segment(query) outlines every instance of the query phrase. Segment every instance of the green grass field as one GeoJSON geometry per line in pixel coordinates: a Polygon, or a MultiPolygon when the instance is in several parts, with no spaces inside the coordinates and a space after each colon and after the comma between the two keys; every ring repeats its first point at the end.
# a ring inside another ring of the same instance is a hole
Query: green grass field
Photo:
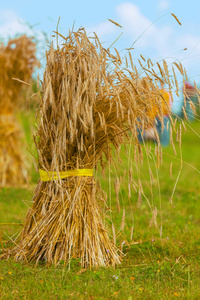
{"type": "MultiPolygon", "coordinates": [[[[36,266],[32,263],[22,263],[16,262],[12,259],[0,260],[0,299],[128,299],[200,299],[200,195],[199,191],[200,173],[200,161],[199,157],[200,139],[200,122],[191,123],[192,130],[187,126],[187,131],[182,134],[182,147],[183,165],[181,170],[180,153],[176,144],[177,156],[175,156],[171,146],[163,150],[163,164],[159,169],[155,169],[153,158],[149,162],[153,172],[154,180],[149,188],[149,174],[147,166],[148,162],[144,152],[144,161],[139,173],[135,175],[136,179],[140,173],[144,191],[152,205],[158,209],[157,228],[153,225],[149,226],[152,217],[152,213],[144,196],[138,200],[138,193],[132,191],[131,199],[129,202],[126,188],[122,187],[120,194],[120,200],[121,212],[117,212],[113,183],[115,179],[115,172],[111,172],[109,181],[100,176],[103,188],[112,196],[112,218],[115,222],[117,228],[120,228],[123,209],[126,211],[125,232],[127,240],[123,248],[125,255],[120,266],[114,267],[82,270],[78,260],[72,260],[69,266],[65,266],[61,263],[58,267],[48,266],[42,263],[36,266]],[[169,202],[179,171],[180,175],[173,198],[173,207],[169,202]],[[170,177],[170,167],[173,162],[172,177],[170,177]],[[130,232],[133,225],[133,236],[130,240],[130,232]]],[[[30,165],[30,172],[31,178],[30,183],[27,187],[5,188],[0,189],[0,228],[1,254],[3,247],[7,247],[10,238],[14,239],[20,233],[21,225],[3,225],[3,223],[23,223],[28,208],[31,204],[31,200],[38,177],[33,165],[31,155],[26,150],[30,165]]],[[[32,113],[25,113],[19,117],[26,133],[24,138],[31,152],[35,153],[34,146],[31,142],[31,133],[33,129],[34,118],[32,113]]],[[[122,174],[125,166],[129,163],[125,154],[120,165],[122,174]]],[[[117,241],[120,245],[124,238],[121,232],[117,241]]]]}

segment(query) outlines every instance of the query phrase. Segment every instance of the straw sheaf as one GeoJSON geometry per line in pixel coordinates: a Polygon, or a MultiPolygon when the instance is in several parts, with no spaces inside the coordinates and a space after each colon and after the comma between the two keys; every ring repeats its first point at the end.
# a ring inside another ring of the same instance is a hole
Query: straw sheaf
{"type": "MultiPolygon", "coordinates": [[[[79,169],[92,169],[105,159],[112,163],[111,148],[119,149],[121,144],[129,139],[131,134],[137,146],[138,127],[145,128],[154,124],[154,119],[147,113],[150,108],[156,105],[158,118],[163,119],[163,97],[155,82],[155,76],[139,79],[137,69],[127,72],[119,64],[121,60],[118,51],[116,57],[103,47],[97,37],[92,39],[93,44],[86,34],[83,28],[76,32],[70,32],[62,46],[54,49],[52,44],[46,55],[47,63],[43,80],[43,98],[41,99],[38,132],[34,138],[38,153],[38,166],[43,170],[56,172],[58,176],[60,171],[79,169]]],[[[101,204],[97,201],[100,192],[94,178],[80,177],[70,177],[62,180],[58,179],[47,182],[38,182],[33,199],[33,206],[28,212],[22,234],[21,241],[14,251],[16,260],[33,260],[37,263],[40,259],[50,263],[58,264],[61,259],[67,262],[73,257],[80,258],[82,266],[103,266],[120,263],[119,251],[116,247],[115,231],[113,226],[113,241],[109,237],[107,225],[104,225],[101,204]]]]}

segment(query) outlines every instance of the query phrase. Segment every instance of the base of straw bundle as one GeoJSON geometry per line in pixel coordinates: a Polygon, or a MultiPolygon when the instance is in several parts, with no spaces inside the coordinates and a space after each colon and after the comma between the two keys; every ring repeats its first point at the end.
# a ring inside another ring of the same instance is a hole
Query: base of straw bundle
{"type": "Polygon", "coordinates": [[[23,156],[21,152],[21,145],[20,141],[21,137],[21,132],[12,115],[0,115],[0,186],[20,184],[27,183],[27,173],[25,167],[25,161],[23,156]]]}
{"type": "Polygon", "coordinates": [[[49,183],[39,181],[33,200],[33,206],[29,211],[26,218],[24,227],[19,245],[15,249],[15,256],[16,260],[25,260],[37,262],[41,260],[51,264],[57,264],[61,261],[68,262],[73,258],[80,258],[82,267],[93,266],[103,266],[119,264],[120,260],[117,249],[114,244],[110,239],[103,223],[99,208],[95,198],[96,190],[93,177],[72,177],[64,180],[60,180],[58,190],[58,182],[53,182],[49,183]]]}

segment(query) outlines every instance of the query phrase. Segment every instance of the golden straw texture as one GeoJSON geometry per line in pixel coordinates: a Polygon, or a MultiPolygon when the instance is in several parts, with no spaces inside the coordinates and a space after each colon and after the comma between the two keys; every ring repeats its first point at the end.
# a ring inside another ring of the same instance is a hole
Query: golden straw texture
{"type": "MultiPolygon", "coordinates": [[[[47,62],[42,85],[43,96],[41,100],[40,107],[38,130],[34,140],[37,148],[39,169],[49,172],[59,173],[66,170],[95,169],[103,157],[112,162],[111,151],[112,147],[118,150],[123,142],[131,137],[138,148],[138,127],[143,129],[153,125],[154,120],[147,112],[157,106],[157,116],[162,121],[164,115],[163,108],[164,97],[158,86],[158,82],[163,81],[152,69],[144,78],[139,78],[137,70],[124,69],[119,53],[115,56],[101,46],[97,36],[90,41],[83,28],[75,32],[70,32],[63,42],[62,46],[55,49],[52,44],[46,55],[47,62]]],[[[67,262],[72,258],[80,258],[82,266],[103,266],[119,264],[121,260],[115,241],[111,240],[102,210],[102,206],[105,200],[98,201],[99,189],[94,177],[79,177],[75,176],[63,179],[57,178],[47,182],[39,181],[34,194],[32,207],[29,209],[18,246],[14,250],[16,260],[32,260],[36,262],[43,260],[48,263],[58,264],[60,260],[67,262]]],[[[143,71],[148,72],[147,68],[143,66],[143,71]]],[[[112,226],[114,235],[115,238],[114,226],[112,226]]],[[[166,108],[168,104],[166,100],[166,108]]]]}
{"type": "Polygon", "coordinates": [[[27,172],[24,163],[24,158],[21,152],[21,142],[20,144],[21,136],[21,131],[17,124],[12,115],[0,115],[0,186],[4,186],[7,184],[18,185],[27,182],[27,172]]]}
{"type": "Polygon", "coordinates": [[[13,112],[15,111],[20,102],[25,100],[22,96],[22,91],[25,85],[22,82],[30,81],[34,68],[38,63],[35,55],[36,50],[36,46],[32,39],[24,35],[15,39],[10,39],[7,45],[0,44],[0,186],[9,185],[13,185],[27,183],[27,175],[25,159],[22,153],[21,136],[20,130],[14,118],[13,112]]]}

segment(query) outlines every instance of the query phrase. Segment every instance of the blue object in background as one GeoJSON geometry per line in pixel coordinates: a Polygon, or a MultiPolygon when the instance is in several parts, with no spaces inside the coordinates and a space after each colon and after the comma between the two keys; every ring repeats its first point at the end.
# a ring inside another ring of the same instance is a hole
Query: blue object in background
{"type": "Polygon", "coordinates": [[[172,105],[172,113],[179,118],[184,119],[185,119],[187,115],[187,119],[190,121],[193,121],[195,117],[194,114],[193,110],[190,104],[192,102],[195,106],[197,109],[199,104],[198,97],[198,93],[196,87],[190,83],[186,81],[184,84],[182,91],[185,96],[185,99],[186,103],[184,103],[184,98],[182,94],[182,97],[176,97],[174,94],[174,101],[172,105]],[[185,109],[186,116],[185,116],[184,111],[185,109]]]}
{"type": "MultiPolygon", "coordinates": [[[[155,120],[155,128],[157,132],[159,137],[160,143],[163,147],[167,147],[170,143],[170,120],[168,116],[165,116],[163,119],[163,127],[162,129],[162,124],[160,120],[157,117],[155,120]]],[[[147,138],[147,136],[145,130],[143,134],[141,129],[138,129],[138,139],[141,144],[143,144],[145,140],[152,140],[155,142],[157,142],[156,138],[155,138],[152,133],[152,139],[150,133],[147,138]]]]}
{"type": "Polygon", "coordinates": [[[164,126],[162,130],[162,125],[160,120],[157,117],[156,120],[156,129],[160,140],[160,144],[164,147],[167,147],[170,143],[170,120],[168,116],[165,116],[163,119],[163,124],[164,126]]]}
{"type": "MultiPolygon", "coordinates": [[[[185,82],[184,85],[183,92],[185,96],[185,100],[186,102],[184,104],[184,97],[176,97],[176,95],[175,94],[173,98],[174,100],[172,104],[172,108],[171,109],[174,116],[180,118],[178,119],[183,119],[187,118],[190,122],[194,120],[195,116],[191,105],[191,102],[197,107],[199,104],[196,88],[191,84],[189,82],[185,82]],[[185,114],[184,112],[185,109],[185,114]]],[[[157,138],[155,132],[156,129],[159,139],[160,143],[163,147],[167,147],[170,143],[170,121],[169,116],[165,116],[163,119],[164,126],[162,127],[161,121],[157,118],[155,120],[155,127],[149,128],[146,131],[145,129],[142,135],[142,129],[138,129],[138,139],[140,143],[144,143],[144,141],[149,140],[156,142],[157,142],[157,138]]]]}

